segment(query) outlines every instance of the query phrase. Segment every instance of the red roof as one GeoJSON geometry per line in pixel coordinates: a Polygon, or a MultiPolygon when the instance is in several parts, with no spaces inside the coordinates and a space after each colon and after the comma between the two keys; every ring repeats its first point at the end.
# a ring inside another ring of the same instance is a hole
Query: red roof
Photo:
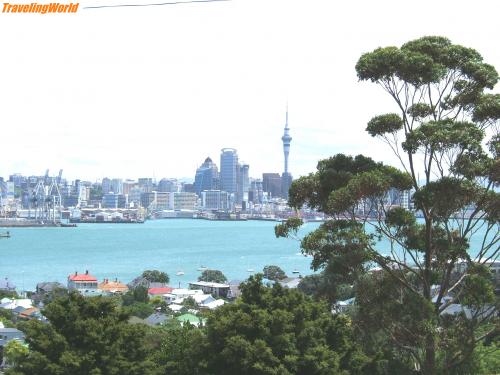
{"type": "Polygon", "coordinates": [[[152,288],[148,289],[148,294],[153,295],[161,294],[165,294],[169,293],[173,291],[173,288],[169,287],[161,287],[159,288],[152,288]]]}
{"type": "Polygon", "coordinates": [[[97,282],[97,279],[93,276],[89,274],[73,274],[68,276],[68,279],[72,281],[80,281],[93,282],[97,282]]]}

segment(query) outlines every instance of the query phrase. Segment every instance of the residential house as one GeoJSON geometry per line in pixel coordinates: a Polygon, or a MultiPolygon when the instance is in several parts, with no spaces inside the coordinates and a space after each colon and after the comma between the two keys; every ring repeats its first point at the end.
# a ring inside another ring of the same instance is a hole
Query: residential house
{"type": "Polygon", "coordinates": [[[98,283],[97,278],[91,275],[88,270],[83,274],[78,274],[78,272],[68,276],[68,290],[75,290],[85,295],[90,295],[94,294],[96,295],[100,294],[98,291],[98,283]]]}
{"type": "Polygon", "coordinates": [[[23,341],[25,336],[23,332],[15,328],[0,328],[0,346],[5,346],[8,342],[12,340],[16,340],[23,341]]]}
{"type": "Polygon", "coordinates": [[[193,282],[189,283],[189,289],[200,290],[207,294],[211,294],[216,297],[227,298],[229,293],[230,287],[228,284],[217,283],[211,282],[197,281],[199,282],[193,282]]]}
{"type": "Polygon", "coordinates": [[[152,287],[148,289],[148,296],[151,298],[159,296],[163,298],[174,290],[175,289],[170,287],[166,286],[164,287],[152,287]]]}
{"type": "Polygon", "coordinates": [[[114,294],[124,294],[128,292],[128,288],[127,286],[116,279],[114,281],[110,281],[106,277],[106,279],[102,280],[104,281],[98,285],[98,289],[102,291],[104,295],[105,294],[111,295],[114,294]]]}

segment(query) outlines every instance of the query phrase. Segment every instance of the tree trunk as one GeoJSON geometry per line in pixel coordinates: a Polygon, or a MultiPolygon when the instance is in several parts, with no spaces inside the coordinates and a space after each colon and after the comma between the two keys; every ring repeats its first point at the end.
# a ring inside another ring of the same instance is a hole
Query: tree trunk
{"type": "MultiPolygon", "coordinates": [[[[423,295],[426,300],[432,302],[431,287],[432,247],[432,220],[429,215],[425,215],[426,233],[425,244],[426,248],[425,257],[424,280],[423,291],[423,295]]],[[[435,340],[434,333],[432,332],[427,334],[425,341],[425,355],[423,369],[423,375],[435,375],[435,340]]],[[[431,321],[434,319],[432,315],[427,318],[431,321]]]]}

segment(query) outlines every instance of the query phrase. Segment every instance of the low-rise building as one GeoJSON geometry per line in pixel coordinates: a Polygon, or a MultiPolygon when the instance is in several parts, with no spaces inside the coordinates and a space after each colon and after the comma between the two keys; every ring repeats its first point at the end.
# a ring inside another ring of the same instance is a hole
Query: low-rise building
{"type": "Polygon", "coordinates": [[[93,293],[97,294],[98,284],[97,278],[91,275],[88,270],[83,274],[78,274],[78,272],[68,276],[68,290],[76,290],[81,293],[87,295],[93,293]]]}
{"type": "Polygon", "coordinates": [[[105,294],[124,294],[129,291],[127,286],[116,279],[114,281],[110,281],[106,277],[106,279],[102,280],[104,281],[98,285],[98,289],[102,291],[105,294]]]}
{"type": "Polygon", "coordinates": [[[153,287],[148,289],[148,296],[151,298],[158,296],[163,297],[168,294],[172,292],[175,289],[167,286],[165,287],[153,287]]]}
{"type": "Polygon", "coordinates": [[[3,347],[9,342],[12,340],[16,340],[23,341],[25,336],[23,332],[15,328],[0,328],[0,346],[3,347]]]}
{"type": "Polygon", "coordinates": [[[211,282],[200,281],[194,282],[189,283],[189,288],[195,290],[202,290],[203,293],[210,294],[216,297],[220,297],[227,298],[229,293],[230,287],[228,284],[217,283],[211,282]]]}

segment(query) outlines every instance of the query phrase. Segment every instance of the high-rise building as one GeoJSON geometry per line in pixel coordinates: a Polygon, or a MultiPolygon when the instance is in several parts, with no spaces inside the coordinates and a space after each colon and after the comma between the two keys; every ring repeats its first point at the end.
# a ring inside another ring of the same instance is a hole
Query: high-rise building
{"type": "Polygon", "coordinates": [[[171,179],[163,178],[159,181],[158,186],[158,191],[163,192],[176,192],[180,191],[180,187],[179,182],[175,179],[171,179]]]}
{"type": "Polygon", "coordinates": [[[221,150],[220,163],[220,176],[221,190],[226,191],[231,194],[236,194],[237,190],[237,175],[238,157],[236,149],[230,148],[225,148],[221,150]]]}
{"type": "Polygon", "coordinates": [[[262,180],[258,179],[254,179],[250,182],[249,197],[249,202],[253,202],[254,203],[259,204],[263,202],[263,185],[262,180]]]}
{"type": "Polygon", "coordinates": [[[139,187],[141,188],[142,192],[152,192],[153,190],[153,179],[151,178],[139,178],[138,181],[139,187]]]}
{"type": "Polygon", "coordinates": [[[195,193],[199,196],[201,196],[201,192],[205,190],[215,190],[218,188],[219,174],[216,164],[212,161],[210,157],[207,157],[204,162],[196,171],[194,186],[195,193]]]}
{"type": "Polygon", "coordinates": [[[237,195],[237,203],[240,204],[243,202],[248,202],[248,195],[250,182],[249,181],[249,165],[245,163],[241,163],[243,164],[238,164],[238,168],[237,195]]]}
{"type": "Polygon", "coordinates": [[[119,179],[115,178],[111,180],[111,191],[115,193],[116,194],[123,194],[123,183],[122,179],[119,179]]]}
{"type": "Polygon", "coordinates": [[[262,185],[263,191],[268,194],[271,198],[280,197],[282,190],[282,181],[281,176],[277,173],[263,173],[262,185]]]}
{"type": "Polygon", "coordinates": [[[105,194],[109,193],[111,190],[111,180],[109,178],[105,177],[102,181],[102,193],[105,194]]]}
{"type": "Polygon", "coordinates": [[[292,182],[292,176],[289,172],[288,167],[288,160],[290,148],[290,144],[293,138],[289,135],[288,120],[288,109],[287,107],[286,116],[286,121],[284,131],[284,133],[282,137],[284,157],[284,171],[282,175],[281,182],[281,196],[286,199],[288,199],[288,192],[292,182]]]}

